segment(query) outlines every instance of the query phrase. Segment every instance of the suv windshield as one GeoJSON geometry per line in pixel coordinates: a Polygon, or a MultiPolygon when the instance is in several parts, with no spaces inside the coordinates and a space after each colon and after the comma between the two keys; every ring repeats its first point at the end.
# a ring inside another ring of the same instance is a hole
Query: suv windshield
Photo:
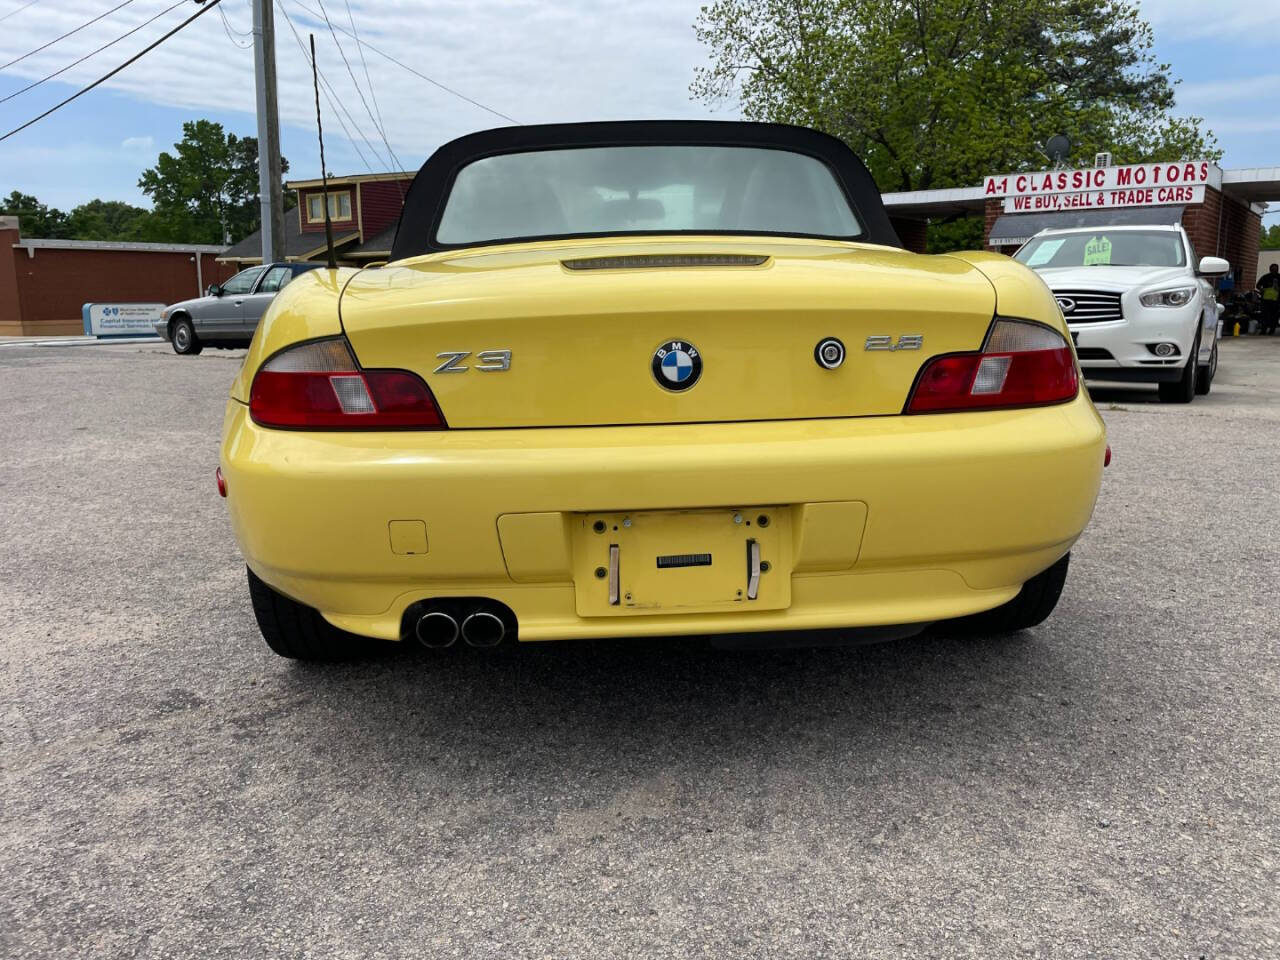
{"type": "Polygon", "coordinates": [[[864,232],[834,174],[824,163],[807,155],[768,147],[682,146],[589,147],[503,154],[476,160],[459,171],[450,191],[435,239],[441,244],[462,245],[508,239],[618,233],[729,232],[798,234],[852,239],[864,232]]]}
{"type": "Polygon", "coordinates": [[[1132,266],[1176,267],[1185,265],[1185,252],[1180,234],[1174,231],[1109,231],[1102,230],[1035,237],[1014,254],[1014,258],[1030,267],[1132,266]]]}

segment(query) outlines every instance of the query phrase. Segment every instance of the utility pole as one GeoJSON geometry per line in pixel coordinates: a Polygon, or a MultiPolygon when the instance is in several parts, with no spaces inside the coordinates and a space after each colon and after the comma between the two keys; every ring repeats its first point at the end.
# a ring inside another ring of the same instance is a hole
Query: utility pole
{"type": "Polygon", "coordinates": [[[264,264],[284,260],[284,219],[277,96],[273,0],[253,0],[253,28],[257,113],[261,218],[262,260],[264,264]]]}

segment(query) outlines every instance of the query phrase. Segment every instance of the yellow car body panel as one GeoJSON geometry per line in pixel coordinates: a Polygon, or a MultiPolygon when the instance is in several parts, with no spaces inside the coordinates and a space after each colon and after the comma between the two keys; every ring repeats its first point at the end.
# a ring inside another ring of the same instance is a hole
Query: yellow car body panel
{"type": "Polygon", "coordinates": [[[275,297],[256,329],[246,356],[231,387],[231,397],[248,404],[253,376],[263,363],[280,350],[303,341],[337,336],[342,334],[338,305],[343,286],[359,271],[353,268],[326,269],[320,268],[300,274],[275,297]]]}
{"type": "Polygon", "coordinates": [[[978,349],[996,307],[996,291],[982,271],[956,258],[920,256],[894,248],[817,240],[692,237],[557,241],[434,254],[353,276],[342,297],[342,326],[363,366],[412,369],[426,378],[452,428],[477,428],[763,420],[899,413],[923,359],[920,350],[864,351],[867,337],[919,336],[931,354],[978,349]],[[764,258],[758,266],[572,270],[564,263],[605,256],[713,255],[727,253],[764,258]],[[669,338],[689,341],[704,359],[703,377],[687,394],[665,391],[654,379],[649,366],[656,347],[669,338]],[[839,374],[814,363],[813,345],[828,336],[841,337],[849,353],[839,374]],[[511,351],[510,369],[500,374],[476,372],[475,354],[497,348],[511,351]],[[470,351],[470,370],[450,375],[433,373],[447,351],[470,351]],[[779,351],[783,338],[806,346],[779,351]]]}
{"type": "Polygon", "coordinates": [[[1068,404],[1040,408],[948,414],[738,423],[506,430],[353,433],[280,431],[254,425],[244,404],[229,400],[222,457],[232,526],[251,569],[277,590],[322,612],[336,626],[371,637],[398,639],[408,605],[432,597],[486,597],[504,603],[517,615],[521,640],[614,635],[679,634],[884,625],[937,620],[986,610],[1014,597],[1022,583],[1066,553],[1087,524],[1099,486],[1106,438],[1101,419],[1084,393],[1068,404]],[[578,589],[605,589],[594,573],[597,557],[575,556],[573,526],[581,516],[712,508],[754,517],[753,507],[781,505],[789,514],[791,568],[778,564],[767,576],[791,576],[791,598],[786,608],[600,616],[580,616],[578,589]],[[422,520],[430,548],[422,555],[394,553],[388,531],[390,521],[422,520]]]}

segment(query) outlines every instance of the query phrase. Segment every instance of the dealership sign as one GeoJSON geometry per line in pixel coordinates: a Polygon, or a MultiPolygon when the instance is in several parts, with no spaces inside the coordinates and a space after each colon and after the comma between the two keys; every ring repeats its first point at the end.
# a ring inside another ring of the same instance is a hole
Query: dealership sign
{"type": "Polygon", "coordinates": [[[1206,186],[1221,187],[1221,169],[1207,161],[1139,164],[989,176],[984,183],[984,197],[1003,198],[1003,210],[1008,213],[1050,212],[1083,209],[1203,203],[1206,186]]]}
{"type": "Polygon", "coordinates": [[[155,335],[155,324],[161,320],[165,304],[128,302],[124,303],[87,303],[81,308],[85,334],[100,337],[120,336],[155,335]]]}

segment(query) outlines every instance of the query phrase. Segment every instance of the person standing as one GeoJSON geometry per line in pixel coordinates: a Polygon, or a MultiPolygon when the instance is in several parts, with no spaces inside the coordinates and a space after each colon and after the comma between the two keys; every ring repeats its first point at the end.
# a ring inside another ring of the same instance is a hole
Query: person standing
{"type": "Polygon", "coordinates": [[[1262,319],[1261,332],[1269,335],[1274,333],[1280,323],[1280,264],[1272,263],[1268,272],[1257,281],[1256,287],[1261,292],[1262,306],[1262,319]]]}

